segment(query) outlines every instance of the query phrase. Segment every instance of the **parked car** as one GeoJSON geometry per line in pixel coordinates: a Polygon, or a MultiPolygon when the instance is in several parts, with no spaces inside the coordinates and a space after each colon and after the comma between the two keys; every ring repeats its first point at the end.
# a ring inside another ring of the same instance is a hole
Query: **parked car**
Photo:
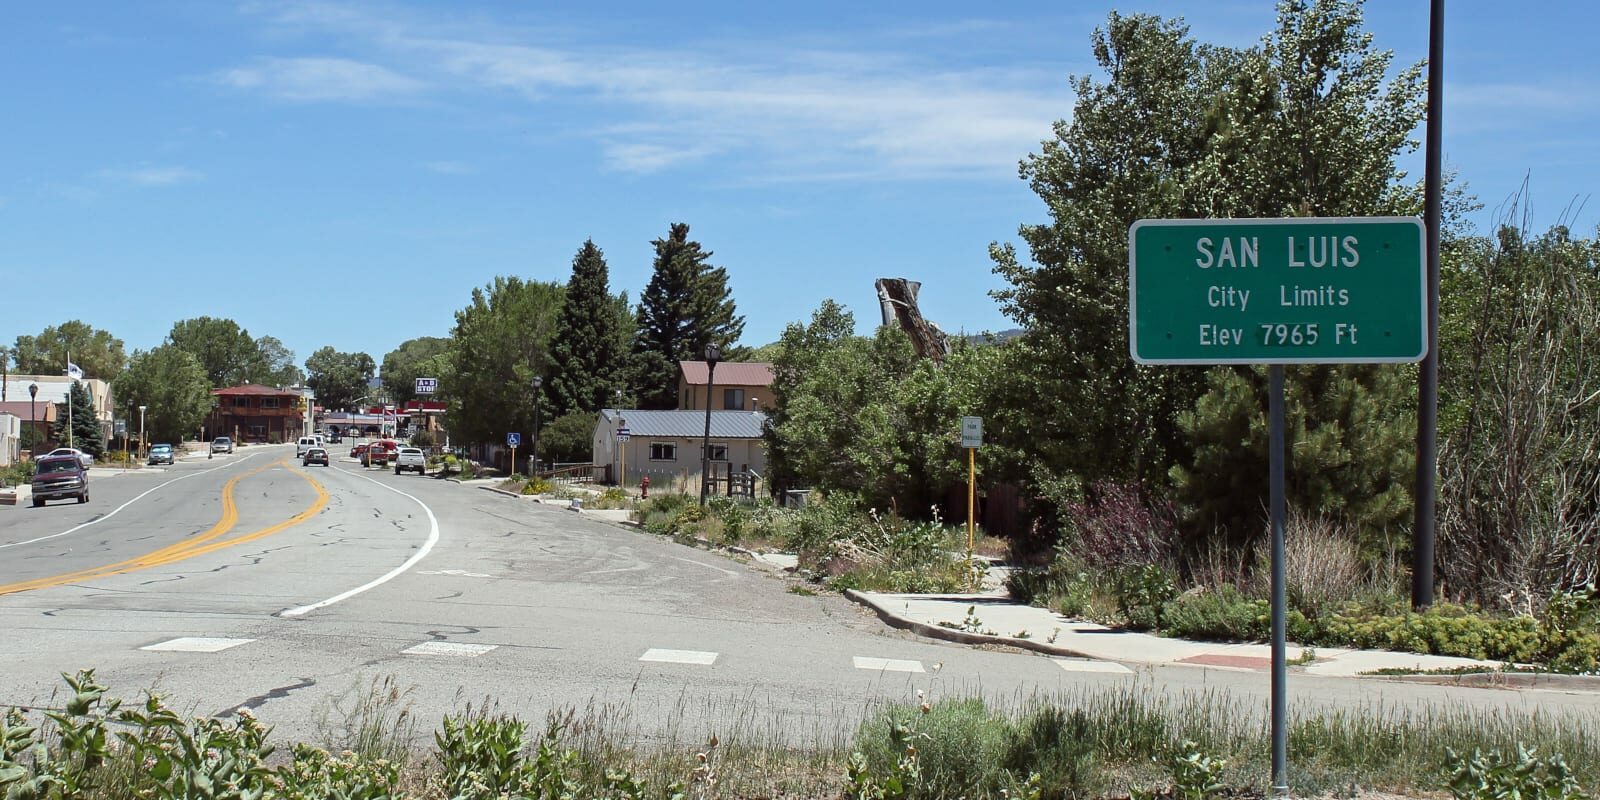
{"type": "Polygon", "coordinates": [[[51,451],[47,456],[72,456],[78,459],[81,465],[85,469],[92,468],[94,461],[93,456],[85,452],[75,448],[62,447],[51,451]]]}
{"type": "Polygon", "coordinates": [[[420,448],[412,447],[400,447],[394,458],[394,468],[396,476],[407,470],[414,470],[420,475],[425,474],[427,465],[426,455],[420,448]]]}
{"type": "Polygon", "coordinates": [[[392,440],[382,440],[371,443],[362,459],[363,466],[375,465],[380,466],[385,466],[394,460],[395,455],[399,448],[398,443],[392,440]]]}
{"type": "Polygon", "coordinates": [[[230,454],[234,452],[234,445],[230,437],[216,437],[211,444],[211,453],[228,453],[230,454]]]}
{"type": "Polygon", "coordinates": [[[329,455],[327,450],[321,447],[314,447],[306,449],[302,457],[302,462],[303,466],[309,466],[313,464],[319,464],[326,467],[329,466],[329,455]]]}
{"type": "Polygon", "coordinates": [[[316,436],[302,436],[297,439],[296,446],[296,451],[297,457],[303,457],[307,450],[320,446],[316,436]]]}
{"type": "Polygon", "coordinates": [[[170,444],[156,444],[151,446],[148,456],[148,464],[152,465],[161,464],[165,464],[170,465],[174,463],[175,455],[174,447],[170,444]]]}
{"type": "Polygon", "coordinates": [[[79,503],[86,503],[89,499],[87,480],[88,469],[77,456],[69,454],[65,455],[50,454],[37,459],[35,473],[31,481],[33,503],[35,507],[45,506],[46,501],[75,497],[79,503]]]}
{"type": "Polygon", "coordinates": [[[363,457],[370,445],[365,443],[354,445],[350,452],[350,457],[359,459],[363,457]]]}

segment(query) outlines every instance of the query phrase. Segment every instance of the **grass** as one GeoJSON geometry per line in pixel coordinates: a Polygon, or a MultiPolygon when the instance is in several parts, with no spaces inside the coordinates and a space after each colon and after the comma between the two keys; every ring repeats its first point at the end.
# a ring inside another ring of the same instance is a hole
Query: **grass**
{"type": "MultiPolygon", "coordinates": [[[[515,721],[488,699],[451,717],[457,734],[419,737],[410,712],[410,691],[386,677],[355,685],[329,708],[318,747],[240,735],[245,723],[199,720],[152,726],[128,718],[128,708],[150,707],[132,702],[113,714],[109,695],[50,721],[35,713],[27,721],[43,729],[19,733],[20,712],[5,719],[8,746],[0,756],[0,797],[17,781],[50,769],[86,788],[71,796],[94,800],[139,796],[184,797],[137,764],[155,745],[204,733],[224,758],[189,762],[188,770],[215,770],[228,763],[258,763],[296,788],[275,797],[380,796],[331,793],[328,787],[364,777],[393,785],[388,798],[445,798],[449,776],[490,759],[500,772],[568,787],[575,797],[669,797],[675,790],[696,798],[837,797],[846,792],[846,775],[857,788],[901,783],[906,798],[1125,797],[1131,789],[1164,789],[1175,778],[1168,765],[1191,753],[1222,760],[1221,781],[1229,795],[1255,795],[1266,785],[1269,755],[1261,704],[1219,691],[1173,692],[1142,678],[1119,686],[1014,696],[956,696],[932,701],[923,689],[907,702],[871,704],[852,728],[850,712],[838,707],[799,715],[764,709],[745,697],[691,701],[686,693],[664,708],[621,702],[559,708],[543,720],[515,721]],[[85,732],[109,728],[118,732],[100,766],[87,768],[73,742],[94,742],[85,732]],[[39,742],[56,757],[41,761],[26,740],[39,742]],[[510,730],[510,750],[496,743],[510,730]],[[622,778],[638,792],[618,790],[622,778]]],[[[1484,710],[1452,705],[1320,708],[1294,707],[1289,745],[1292,786],[1299,795],[1349,794],[1362,787],[1406,794],[1438,794],[1452,751],[1515,753],[1521,746],[1564,757],[1575,779],[1592,793],[1600,783],[1600,730],[1594,715],[1563,711],[1484,710]]]]}

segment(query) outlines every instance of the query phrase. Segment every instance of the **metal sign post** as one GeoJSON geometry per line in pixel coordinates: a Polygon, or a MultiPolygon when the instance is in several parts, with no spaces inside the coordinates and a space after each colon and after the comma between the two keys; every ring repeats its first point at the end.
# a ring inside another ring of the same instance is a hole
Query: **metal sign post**
{"type": "Polygon", "coordinates": [[[1131,357],[1140,364],[1266,364],[1269,372],[1269,474],[1271,541],[1271,715],[1272,788],[1275,795],[1288,796],[1285,535],[1286,497],[1285,364],[1402,363],[1420,361],[1429,350],[1423,228],[1420,220],[1409,217],[1204,220],[1139,220],[1129,230],[1129,341],[1131,357]]]}
{"type": "Polygon", "coordinates": [[[617,439],[619,443],[619,453],[620,467],[619,486],[625,493],[626,485],[626,445],[632,436],[624,418],[618,418],[617,439]]]}
{"type": "Polygon", "coordinates": [[[510,474],[516,474],[516,452],[521,440],[520,432],[507,432],[507,444],[511,451],[510,474]]]}
{"type": "Polygon", "coordinates": [[[967,530],[968,536],[967,559],[967,573],[970,579],[974,574],[975,520],[975,450],[982,445],[982,418],[977,416],[963,416],[961,420],[961,430],[962,446],[967,449],[969,470],[968,491],[968,509],[967,530]]]}

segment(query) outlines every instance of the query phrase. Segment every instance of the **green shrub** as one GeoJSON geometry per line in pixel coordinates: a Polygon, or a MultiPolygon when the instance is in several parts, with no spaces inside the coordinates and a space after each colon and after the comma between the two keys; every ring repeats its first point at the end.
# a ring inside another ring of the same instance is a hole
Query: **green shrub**
{"type": "Polygon", "coordinates": [[[1161,616],[1163,624],[1162,632],[1167,635],[1203,639],[1214,639],[1230,641],[1262,641],[1270,637],[1270,602],[1263,600],[1247,598],[1233,586],[1224,585],[1214,590],[1194,589],[1170,601],[1164,606],[1161,616]]]}
{"type": "Polygon", "coordinates": [[[1540,759],[1532,750],[1519,747],[1516,759],[1503,757],[1497,750],[1486,755],[1476,749],[1469,758],[1449,751],[1447,769],[1451,773],[1447,787],[1456,800],[1586,800],[1587,796],[1559,753],[1540,759]]]}
{"type": "Polygon", "coordinates": [[[534,478],[523,485],[520,493],[524,495],[538,495],[549,494],[555,490],[555,485],[546,479],[540,478],[534,478]]]}
{"type": "Polygon", "coordinates": [[[1115,583],[1118,606],[1128,626],[1135,630],[1147,630],[1161,628],[1163,606],[1177,595],[1176,584],[1170,572],[1155,564],[1148,564],[1134,569],[1121,571],[1116,578],[1115,583]]]}
{"type": "Polygon", "coordinates": [[[854,745],[873,775],[894,775],[905,753],[905,739],[914,747],[918,767],[905,795],[909,799],[948,800],[988,796],[1003,784],[1003,760],[1011,749],[1014,727],[1005,715],[991,712],[980,698],[942,701],[919,707],[895,707],[862,724],[854,745]]]}
{"type": "Polygon", "coordinates": [[[1055,706],[1043,706],[1025,715],[1016,726],[1001,763],[1013,775],[1038,775],[1037,789],[1040,800],[1067,800],[1092,796],[1101,790],[1095,774],[1098,764],[1096,723],[1079,708],[1071,711],[1055,706]]]}

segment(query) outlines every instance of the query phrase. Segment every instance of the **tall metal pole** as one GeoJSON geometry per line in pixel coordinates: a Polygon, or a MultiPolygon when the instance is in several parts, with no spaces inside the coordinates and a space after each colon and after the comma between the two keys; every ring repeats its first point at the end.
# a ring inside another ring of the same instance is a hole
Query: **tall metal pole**
{"type": "Polygon", "coordinates": [[[1287,722],[1286,602],[1285,545],[1285,455],[1284,366],[1280,364],[1269,365],[1269,473],[1271,529],[1271,661],[1271,696],[1272,788],[1275,796],[1287,797],[1289,793],[1286,768],[1288,727],[1287,722]]]}
{"type": "Polygon", "coordinates": [[[716,356],[720,355],[720,351],[713,345],[707,348],[708,375],[705,422],[702,456],[703,466],[702,483],[700,495],[700,505],[705,506],[709,484],[710,467],[709,448],[709,434],[711,422],[712,395],[714,390],[714,371],[717,361],[716,356]]]}
{"type": "Polygon", "coordinates": [[[1420,366],[1416,468],[1416,486],[1413,557],[1412,606],[1418,610],[1430,606],[1434,598],[1434,553],[1436,518],[1438,364],[1438,319],[1440,268],[1439,260],[1442,177],[1441,157],[1442,143],[1443,35],[1443,0],[1431,0],[1428,70],[1428,97],[1426,130],[1425,207],[1427,278],[1427,353],[1420,366]]]}
{"type": "MultiPolygon", "coordinates": [[[[974,575],[975,517],[975,448],[967,447],[969,467],[967,531],[968,535],[967,560],[967,573],[969,577],[974,575]]],[[[973,588],[981,590],[981,585],[973,588]]]]}

